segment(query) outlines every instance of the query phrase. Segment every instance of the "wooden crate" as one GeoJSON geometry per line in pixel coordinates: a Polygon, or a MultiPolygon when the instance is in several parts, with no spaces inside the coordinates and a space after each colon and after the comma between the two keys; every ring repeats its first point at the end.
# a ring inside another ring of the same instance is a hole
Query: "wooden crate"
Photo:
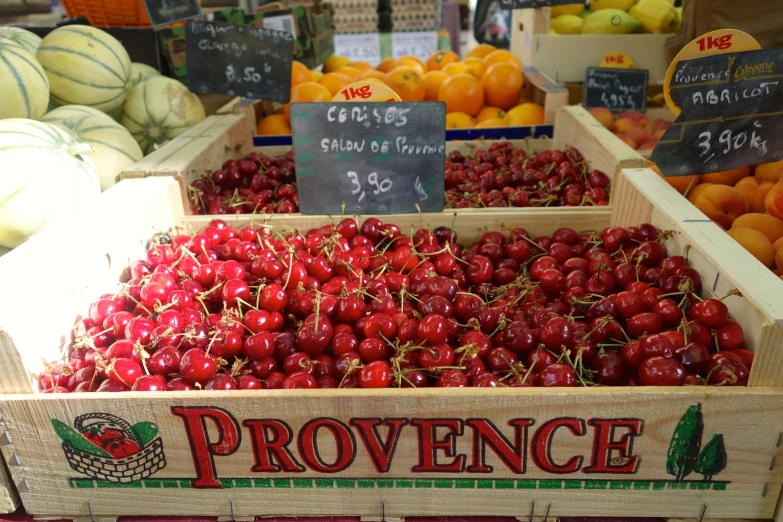
{"type": "Polygon", "coordinates": [[[521,59],[523,64],[535,66],[558,82],[585,82],[585,68],[589,66],[599,66],[601,59],[609,53],[620,51],[624,52],[633,58],[637,68],[648,69],[650,84],[662,84],[669,64],[665,56],[664,45],[670,34],[594,35],[549,35],[550,8],[545,8],[513,10],[512,15],[510,50],[521,59]]]}
{"type": "MultiPolygon", "coordinates": [[[[783,393],[778,344],[765,331],[777,326],[767,323],[770,310],[783,310],[783,297],[764,290],[774,276],[747,272],[753,258],[743,250],[732,251],[730,270],[720,230],[710,223],[692,221],[696,213],[665,182],[648,170],[622,173],[615,187],[622,196],[614,210],[596,209],[567,213],[552,208],[499,217],[481,212],[458,216],[454,226],[464,241],[480,230],[521,225],[538,235],[566,225],[582,230],[649,221],[676,234],[666,245],[670,253],[685,253],[704,277],[705,296],[736,286],[745,296],[730,299],[731,313],[742,323],[756,356],[751,383],[778,387],[723,388],[459,389],[221,392],[46,395],[31,393],[41,358],[56,359],[74,321],[87,312],[89,303],[113,287],[127,261],[143,256],[145,239],[155,230],[181,225],[198,231],[209,218],[185,216],[176,180],[158,177],[125,180],[102,195],[93,215],[78,215],[60,229],[31,240],[0,261],[0,283],[16,298],[0,302],[4,331],[0,337],[0,391],[17,394],[0,396],[0,448],[11,472],[27,511],[39,518],[113,518],[122,515],[191,515],[239,518],[257,515],[356,515],[378,520],[413,515],[499,515],[537,518],[565,516],[665,516],[695,519],[763,519],[773,514],[783,478],[781,438],[783,431],[783,393]],[[55,433],[53,420],[72,427],[83,414],[98,421],[136,425],[144,450],[124,461],[100,460],[74,450],[55,433]],[[724,468],[709,479],[693,474],[675,481],[677,457],[667,457],[672,439],[686,439],[690,458],[716,434],[723,437],[727,456],[724,468]],[[80,244],[79,255],[51,265],[42,279],[35,259],[80,244]],[[47,319],[29,327],[29,310],[40,305],[41,295],[46,295],[47,319]],[[680,421],[703,427],[702,431],[678,428],[680,421]],[[772,380],[766,366],[778,368],[772,380]]],[[[323,223],[324,217],[293,216],[269,221],[303,229],[323,223]]],[[[404,228],[423,224],[416,215],[383,216],[404,228]]],[[[424,226],[452,225],[449,213],[424,216],[424,226]]],[[[236,225],[250,223],[251,217],[237,217],[236,225]]]]}
{"type": "MultiPolygon", "coordinates": [[[[248,121],[238,116],[216,116],[211,119],[212,127],[201,127],[201,134],[197,136],[191,134],[179,141],[162,148],[120,174],[121,179],[155,176],[173,176],[181,183],[183,200],[189,214],[188,185],[200,177],[211,174],[227,160],[239,158],[254,150],[273,157],[291,151],[291,146],[250,147],[252,140],[248,133],[248,121]]],[[[611,177],[624,168],[642,168],[645,164],[645,160],[597,122],[589,113],[579,106],[562,107],[556,114],[554,139],[509,140],[516,146],[525,148],[528,153],[535,153],[553,148],[561,150],[568,146],[576,147],[591,164],[591,168],[601,170],[611,177]]],[[[457,149],[466,154],[490,147],[493,141],[459,141],[447,142],[447,153],[457,149]]],[[[260,103],[245,103],[238,98],[233,110],[245,115],[259,107],[260,103]]],[[[492,212],[508,212],[510,208],[482,209],[492,212]]]]}

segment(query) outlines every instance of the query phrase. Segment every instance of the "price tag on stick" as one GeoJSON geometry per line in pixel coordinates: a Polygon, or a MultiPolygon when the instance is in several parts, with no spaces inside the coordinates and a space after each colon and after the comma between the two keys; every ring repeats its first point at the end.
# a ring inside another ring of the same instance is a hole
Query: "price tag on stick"
{"type": "Polygon", "coordinates": [[[584,87],[583,106],[588,109],[602,107],[614,111],[637,111],[642,112],[646,111],[648,80],[648,71],[644,69],[624,69],[588,67],[584,87]]]}
{"type": "Polygon", "coordinates": [[[671,97],[680,109],[681,113],[656,146],[650,158],[666,176],[674,176],[716,172],[783,159],[783,51],[783,47],[709,56],[679,62],[673,75],[671,85],[671,97]]]}
{"type": "Polygon", "coordinates": [[[187,84],[192,92],[222,94],[275,101],[282,103],[288,102],[290,95],[291,71],[293,57],[294,37],[291,33],[237,24],[192,20],[187,22],[186,33],[187,84]]]}
{"type": "Polygon", "coordinates": [[[300,207],[302,214],[340,214],[343,202],[347,213],[374,214],[408,213],[417,212],[416,205],[424,212],[442,211],[444,206],[445,106],[442,102],[333,102],[292,104],[290,108],[300,207]]]}
{"type": "Polygon", "coordinates": [[[202,15],[201,8],[198,0],[143,0],[151,23],[155,27],[171,24],[175,22],[191,18],[196,18],[202,15]]]}

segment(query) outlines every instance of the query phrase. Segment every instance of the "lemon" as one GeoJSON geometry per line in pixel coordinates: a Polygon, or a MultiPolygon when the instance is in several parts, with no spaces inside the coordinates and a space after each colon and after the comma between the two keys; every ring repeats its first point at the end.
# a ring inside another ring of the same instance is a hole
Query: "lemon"
{"type": "MultiPolygon", "coordinates": [[[[616,9],[604,9],[593,13],[585,19],[582,32],[584,34],[630,34],[642,27],[642,23],[622,10],[616,9]]],[[[656,0],[647,0],[651,2],[656,0]]]]}
{"type": "Polygon", "coordinates": [[[566,14],[571,15],[580,15],[584,11],[585,7],[584,2],[580,3],[568,4],[557,6],[553,6],[551,9],[551,17],[556,18],[566,14]]]}
{"type": "Polygon", "coordinates": [[[565,35],[581,34],[584,21],[580,16],[566,14],[553,19],[550,22],[550,29],[554,30],[556,34],[565,35]]]}

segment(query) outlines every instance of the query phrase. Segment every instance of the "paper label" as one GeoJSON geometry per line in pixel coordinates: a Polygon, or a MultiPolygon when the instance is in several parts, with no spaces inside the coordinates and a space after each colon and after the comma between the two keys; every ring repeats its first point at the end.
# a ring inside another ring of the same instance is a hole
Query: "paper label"
{"type": "Polygon", "coordinates": [[[437,33],[434,31],[427,31],[423,32],[392,32],[392,57],[399,58],[408,55],[413,55],[421,59],[426,61],[432,54],[438,50],[438,44],[437,33]]]}
{"type": "Polygon", "coordinates": [[[376,33],[338,34],[334,35],[335,54],[349,58],[353,61],[361,61],[366,62],[375,67],[382,61],[380,34],[376,33]]]}

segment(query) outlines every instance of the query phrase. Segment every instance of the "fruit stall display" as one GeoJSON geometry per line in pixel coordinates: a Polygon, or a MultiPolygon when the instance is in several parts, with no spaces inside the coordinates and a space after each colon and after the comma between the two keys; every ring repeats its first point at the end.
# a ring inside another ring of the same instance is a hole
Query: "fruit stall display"
{"type": "Polygon", "coordinates": [[[676,192],[650,170],[623,171],[615,180],[618,199],[613,208],[525,210],[501,217],[488,213],[396,215],[328,221],[322,216],[239,216],[216,223],[212,217],[185,216],[179,183],[168,177],[125,180],[102,195],[91,213],[80,213],[0,260],[0,283],[17,297],[0,303],[4,324],[0,371],[2,450],[27,511],[38,517],[113,517],[121,515],[357,515],[362,516],[455,515],[626,515],[696,517],[722,518],[767,518],[772,516],[783,479],[775,469],[783,406],[783,370],[778,357],[780,294],[769,290],[772,273],[747,274],[750,254],[722,255],[730,239],[709,222],[693,222],[697,210],[683,206],[676,192]],[[247,268],[236,260],[252,251],[238,246],[261,233],[268,250],[310,259],[310,271],[298,261],[273,275],[275,257],[247,268]],[[79,242],[81,256],[51,264],[43,280],[34,261],[79,242]],[[567,305],[558,274],[576,283],[579,273],[592,274],[567,305]],[[181,349],[176,378],[141,376],[165,371],[181,349]],[[47,321],[30,317],[41,295],[47,295],[47,321]],[[446,276],[423,277],[428,269],[454,276],[462,290],[455,294],[446,276]],[[344,269],[329,275],[328,255],[339,255],[344,269]],[[87,396],[64,393],[71,387],[87,390],[100,388],[87,396]],[[388,244],[388,257],[372,255],[370,249],[388,244]],[[513,262],[528,267],[519,280],[513,276],[513,262]],[[294,281],[304,289],[283,290],[294,281]],[[547,256],[531,253],[547,245],[547,256]]]}
{"type": "MultiPolygon", "coordinates": [[[[488,156],[493,162],[474,160],[478,156],[482,157],[499,142],[487,141],[447,142],[447,184],[451,188],[446,201],[447,208],[511,206],[568,206],[591,205],[613,201],[609,181],[621,168],[641,168],[645,161],[603,127],[580,106],[563,107],[557,112],[554,139],[510,140],[510,146],[488,156]],[[541,157],[530,164],[541,161],[541,168],[522,173],[521,164],[515,166],[514,154],[531,156],[553,149],[563,152],[554,157],[541,157]],[[565,156],[572,146],[587,162],[572,161],[565,156]],[[602,172],[593,179],[599,179],[595,186],[590,185],[590,174],[594,171],[602,172]],[[529,174],[531,186],[529,195],[525,190],[528,181],[524,174],[529,174]],[[571,200],[567,200],[569,190],[573,192],[571,200]],[[471,160],[479,164],[471,168],[471,160]],[[563,162],[569,163],[557,170],[563,162]]],[[[290,147],[252,147],[248,119],[235,115],[209,117],[205,122],[122,173],[122,179],[155,176],[174,176],[181,184],[183,201],[191,201],[186,207],[188,212],[202,213],[287,213],[298,210],[295,203],[297,197],[291,178],[295,173],[290,147]],[[222,188],[213,212],[205,201],[205,190],[217,186],[222,188]],[[247,158],[253,153],[252,163],[229,164],[225,162],[247,158]],[[235,170],[236,182],[229,180],[228,174],[235,170]],[[270,168],[276,173],[271,177],[266,175],[270,168]],[[281,186],[285,192],[281,195],[278,190],[281,186]],[[260,158],[259,152],[269,159],[260,158]]]]}
{"type": "MultiPolygon", "coordinates": [[[[664,178],[703,213],[705,217],[713,221],[739,244],[776,275],[783,278],[783,180],[783,161],[779,161],[708,174],[664,178]]],[[[650,166],[662,176],[651,161],[650,166]]]]}
{"type": "Polygon", "coordinates": [[[32,235],[81,206],[88,205],[99,193],[116,183],[119,172],[142,158],[156,146],[176,136],[205,117],[201,101],[181,83],[164,77],[149,67],[131,62],[127,52],[119,41],[104,31],[90,26],[71,25],[53,30],[43,39],[21,28],[2,28],[0,35],[0,77],[17,79],[0,84],[0,126],[3,136],[0,140],[0,161],[3,165],[0,198],[4,203],[0,216],[0,251],[15,248],[32,235]]]}
{"type": "MultiPolygon", "coordinates": [[[[600,9],[592,12],[594,2],[590,2],[592,11],[585,12],[584,3],[536,9],[520,9],[512,12],[511,35],[511,51],[527,65],[533,66],[559,83],[585,82],[585,68],[589,66],[603,66],[602,61],[608,54],[623,53],[632,59],[636,67],[649,70],[650,85],[662,82],[669,64],[664,53],[665,42],[672,34],[679,31],[680,21],[676,10],[669,0],[609,0],[596,2],[600,9]]],[[[609,64],[609,68],[619,64],[609,64]]]]}

